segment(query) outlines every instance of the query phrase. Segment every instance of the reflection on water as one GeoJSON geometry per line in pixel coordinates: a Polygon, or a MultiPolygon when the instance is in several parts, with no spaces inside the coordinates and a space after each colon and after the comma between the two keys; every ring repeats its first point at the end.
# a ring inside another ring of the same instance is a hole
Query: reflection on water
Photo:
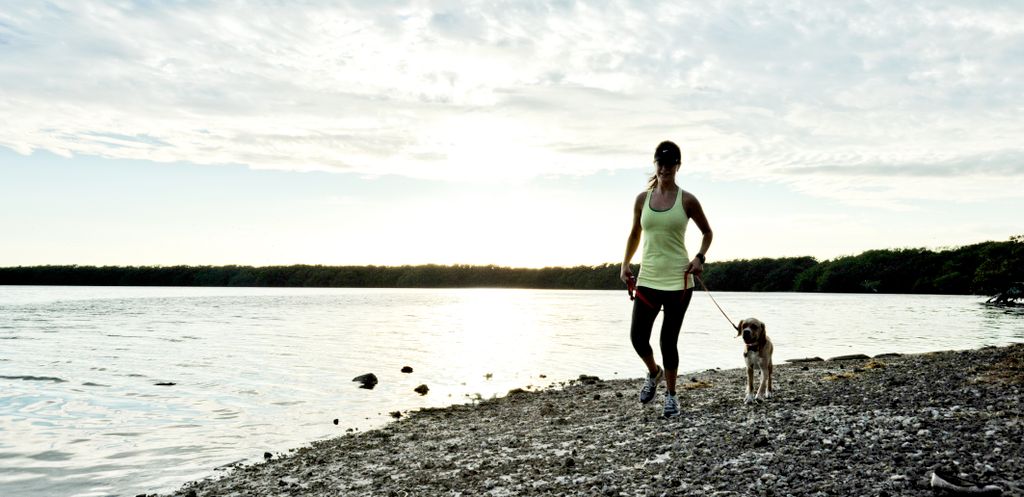
{"type": "MultiPolygon", "coordinates": [[[[214,468],[242,459],[259,460],[265,451],[277,452],[351,429],[366,429],[387,422],[391,411],[446,405],[499,395],[517,387],[545,387],[586,373],[604,378],[638,378],[644,371],[628,340],[630,305],[624,291],[275,289],[0,287],[0,495],[131,495],[169,490],[188,480],[212,475],[214,468]],[[371,371],[381,379],[375,390],[359,389],[350,379],[371,371]],[[430,387],[423,397],[412,390],[422,383],[430,387]],[[401,373],[402,366],[412,366],[413,374],[401,373]]],[[[856,353],[912,352],[997,345],[1024,340],[1023,310],[986,307],[978,297],[873,295],[747,294],[722,292],[715,297],[734,319],[755,316],[764,321],[776,347],[776,359],[856,353]]],[[[689,310],[679,342],[683,371],[739,367],[742,344],[709,299],[698,293],[689,310]]]]}

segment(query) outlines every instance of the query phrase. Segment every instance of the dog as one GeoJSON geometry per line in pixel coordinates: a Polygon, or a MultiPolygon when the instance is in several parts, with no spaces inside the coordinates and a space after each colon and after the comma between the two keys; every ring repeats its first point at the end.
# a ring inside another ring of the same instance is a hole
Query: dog
{"type": "Polygon", "coordinates": [[[740,321],[737,327],[738,336],[742,335],[745,346],[743,357],[745,361],[747,374],[745,403],[749,403],[755,400],[762,401],[771,397],[773,393],[772,378],[773,363],[772,362],[773,344],[767,336],[765,324],[756,318],[749,318],[740,321]],[[760,382],[755,395],[754,382],[754,371],[755,365],[761,372],[760,382]]]}

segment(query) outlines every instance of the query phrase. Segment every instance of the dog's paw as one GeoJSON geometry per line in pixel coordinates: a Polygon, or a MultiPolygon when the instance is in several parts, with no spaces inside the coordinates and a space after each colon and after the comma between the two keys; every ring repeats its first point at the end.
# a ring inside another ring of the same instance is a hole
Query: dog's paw
{"type": "Polygon", "coordinates": [[[773,393],[770,391],[766,391],[763,396],[764,399],[768,399],[773,397],[773,393]]]}
{"type": "Polygon", "coordinates": [[[754,401],[755,397],[752,393],[748,393],[745,397],[744,400],[744,404],[748,404],[754,401]]]}

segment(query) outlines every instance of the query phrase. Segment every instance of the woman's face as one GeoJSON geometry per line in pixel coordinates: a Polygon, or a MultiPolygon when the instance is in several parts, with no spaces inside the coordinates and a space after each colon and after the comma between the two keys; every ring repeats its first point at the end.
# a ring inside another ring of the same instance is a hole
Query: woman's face
{"type": "Polygon", "coordinates": [[[678,170],[679,170],[680,164],[671,164],[673,165],[656,163],[656,169],[658,180],[664,182],[673,180],[678,170]]]}

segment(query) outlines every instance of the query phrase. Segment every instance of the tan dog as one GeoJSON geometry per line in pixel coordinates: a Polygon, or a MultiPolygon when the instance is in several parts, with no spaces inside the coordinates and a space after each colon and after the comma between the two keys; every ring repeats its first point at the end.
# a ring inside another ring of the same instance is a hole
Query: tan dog
{"type": "Polygon", "coordinates": [[[745,345],[744,355],[747,377],[745,403],[756,400],[760,401],[771,397],[773,389],[772,384],[772,372],[773,366],[772,362],[773,344],[767,337],[765,324],[755,318],[749,318],[740,321],[738,325],[738,336],[742,334],[745,345]],[[755,396],[754,385],[754,371],[755,365],[761,372],[761,380],[755,396]]]}

